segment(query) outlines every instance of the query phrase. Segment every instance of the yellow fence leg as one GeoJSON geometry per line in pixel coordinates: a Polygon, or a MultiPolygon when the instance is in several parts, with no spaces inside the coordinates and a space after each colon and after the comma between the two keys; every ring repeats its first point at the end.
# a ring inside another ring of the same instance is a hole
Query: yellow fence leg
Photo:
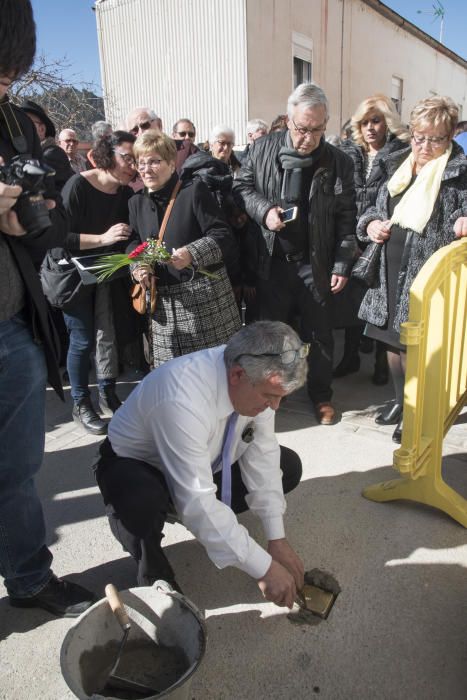
{"type": "Polygon", "coordinates": [[[467,501],[442,479],[442,446],[444,437],[467,402],[467,240],[463,239],[441,249],[425,264],[413,284],[410,293],[409,321],[401,326],[401,342],[407,346],[407,366],[404,402],[404,421],[401,448],[394,452],[394,467],[402,473],[403,477],[367,487],[362,493],[366,498],[379,502],[401,499],[411,500],[438,508],[467,528],[467,501]]]}

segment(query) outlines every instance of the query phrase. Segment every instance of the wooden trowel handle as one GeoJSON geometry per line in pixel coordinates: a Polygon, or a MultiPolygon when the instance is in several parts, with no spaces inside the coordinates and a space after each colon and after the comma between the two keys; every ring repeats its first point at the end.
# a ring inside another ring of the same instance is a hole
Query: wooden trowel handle
{"type": "Polygon", "coordinates": [[[127,614],[122,601],[116,588],[113,584],[107,584],[105,588],[105,594],[111,609],[116,618],[123,630],[130,629],[131,625],[130,620],[127,614]]]}

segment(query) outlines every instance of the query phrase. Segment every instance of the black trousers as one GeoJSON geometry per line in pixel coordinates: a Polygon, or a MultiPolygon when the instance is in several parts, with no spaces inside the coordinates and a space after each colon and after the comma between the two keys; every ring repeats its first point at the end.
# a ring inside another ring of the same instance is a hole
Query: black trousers
{"type": "MultiPolygon", "coordinates": [[[[137,585],[151,585],[159,578],[168,581],[172,586],[177,587],[173,570],[163,552],[161,544],[163,536],[162,531],[167,518],[167,514],[174,510],[165,478],[161,472],[143,461],[130,458],[118,457],[114,452],[107,438],[100,447],[101,456],[96,468],[96,478],[105,503],[112,533],[121,544],[124,550],[130,553],[137,563],[137,585]]],[[[302,472],[301,460],[296,453],[288,448],[281,446],[280,468],[282,472],[284,494],[294,489],[300,481],[302,472]]],[[[236,461],[232,466],[232,510],[236,513],[240,513],[248,509],[245,497],[248,492],[242,480],[239,466],[236,461]]],[[[214,474],[214,481],[218,488],[218,499],[221,493],[222,471],[214,474]]]]}
{"type": "Polygon", "coordinates": [[[333,323],[331,297],[318,303],[310,290],[311,278],[311,266],[302,262],[292,263],[272,257],[269,280],[258,279],[257,286],[259,320],[283,321],[292,325],[294,317],[298,317],[298,332],[303,342],[309,342],[311,347],[308,359],[308,368],[307,389],[313,403],[328,402],[332,396],[332,378],[334,342],[332,328],[333,323]]]}

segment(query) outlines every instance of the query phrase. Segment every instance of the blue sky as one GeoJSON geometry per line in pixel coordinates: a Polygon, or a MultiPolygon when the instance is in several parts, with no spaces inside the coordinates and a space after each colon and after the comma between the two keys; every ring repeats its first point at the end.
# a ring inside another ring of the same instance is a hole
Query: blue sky
{"type": "MultiPolygon", "coordinates": [[[[100,84],[100,73],[95,14],[92,9],[94,2],[90,0],[32,0],[38,35],[38,52],[43,52],[47,55],[58,59],[66,57],[71,66],[67,73],[67,77],[74,76],[74,83],[85,81],[100,84]]],[[[444,44],[467,60],[467,0],[442,0],[445,13],[444,44]]],[[[431,14],[435,0],[388,0],[384,3],[435,38],[439,40],[440,21],[431,14]],[[419,14],[416,10],[422,10],[424,14],[419,14]]]]}

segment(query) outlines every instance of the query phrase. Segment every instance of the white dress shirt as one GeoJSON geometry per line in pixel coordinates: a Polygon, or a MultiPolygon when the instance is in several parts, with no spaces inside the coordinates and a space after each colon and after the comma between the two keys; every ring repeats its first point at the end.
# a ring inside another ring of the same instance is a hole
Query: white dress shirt
{"type": "MultiPolygon", "coordinates": [[[[262,578],[271,564],[271,556],[250,537],[246,528],[239,523],[231,508],[217,499],[212,468],[221,453],[224,433],[228,417],[234,410],[228,394],[227,373],[224,362],[224,346],[193,353],[167,362],[146,376],[115,414],[109,425],[108,436],[116,455],[143,460],[164,472],[174,504],[185,525],[205,547],[210,558],[220,569],[232,564],[257,579],[262,578]]],[[[232,447],[233,462],[238,460],[244,482],[249,492],[246,498],[248,506],[261,519],[267,540],[284,538],[283,514],[286,508],[280,468],[280,449],[274,431],[274,412],[269,408],[254,418],[239,415],[232,447]],[[252,442],[242,441],[242,435],[247,427],[255,429],[252,442]]],[[[222,461],[215,470],[222,468],[222,461]]]]}

